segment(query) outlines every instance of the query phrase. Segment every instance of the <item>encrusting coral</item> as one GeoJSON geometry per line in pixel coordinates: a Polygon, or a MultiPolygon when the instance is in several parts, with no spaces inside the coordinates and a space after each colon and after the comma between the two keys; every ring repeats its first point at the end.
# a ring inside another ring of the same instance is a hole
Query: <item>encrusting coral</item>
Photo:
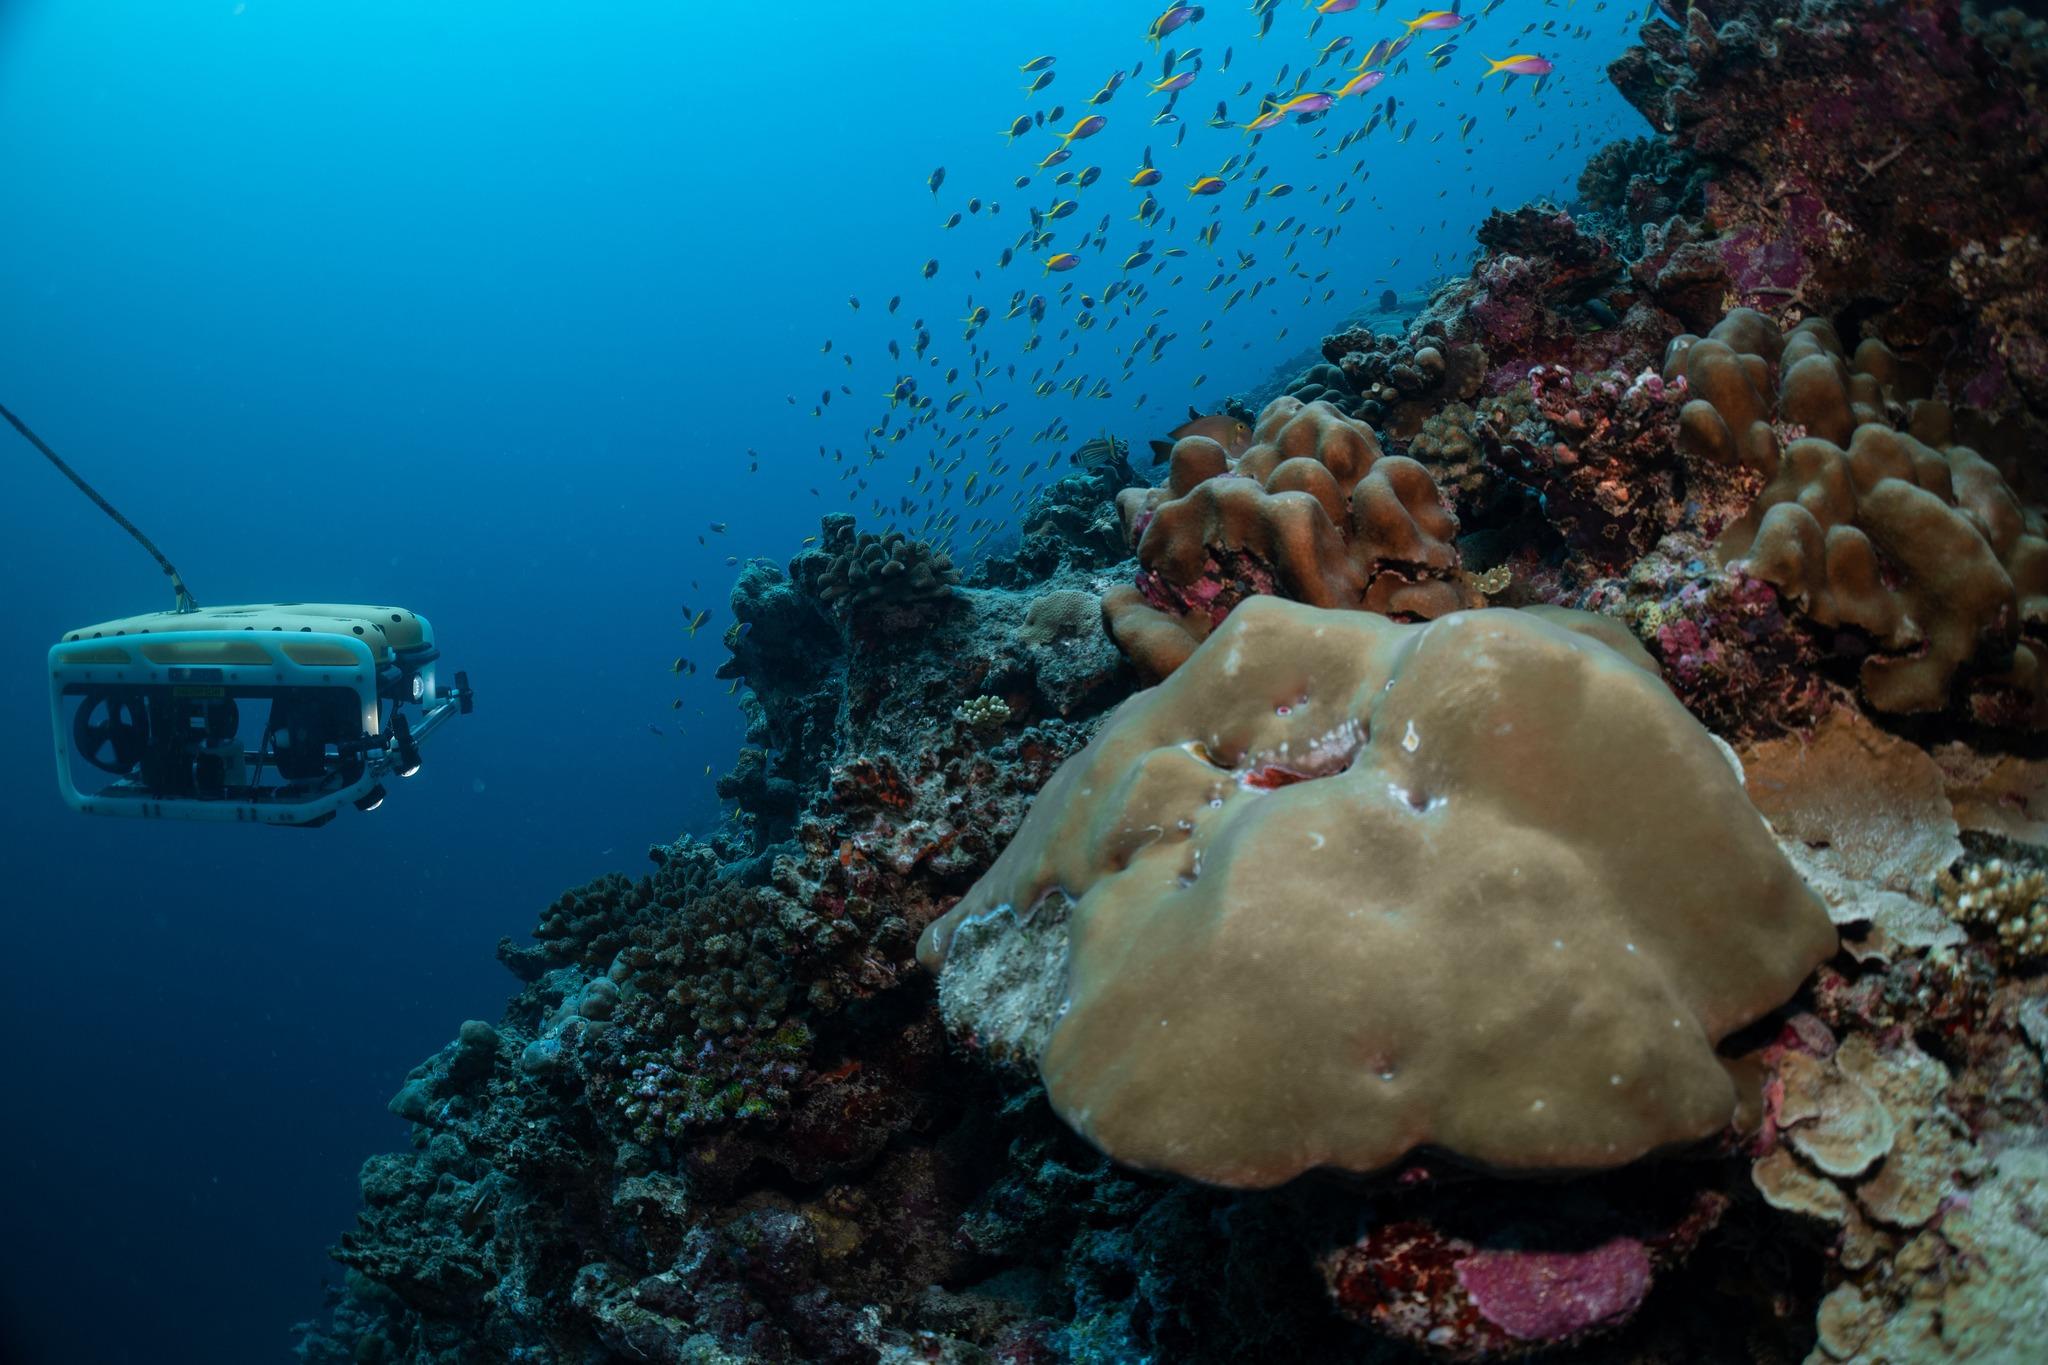
{"type": "Polygon", "coordinates": [[[1763,1054],[1768,1074],[1764,1123],[1751,1179],[1770,1206],[1808,1221],[1831,1236],[1838,1281],[1818,1306],[1816,1359],[1863,1363],[1925,1359],[2015,1361],[2033,1358],[2048,1309],[2038,1275],[2043,1256],[2044,1152],[2040,1147],[1986,1148],[1956,1102],[1968,1090],[1950,1068],[1906,1038],[1858,1032],[1840,1040],[1820,1018],[1799,1015],[1763,1054]]]}
{"type": "Polygon", "coordinates": [[[1046,646],[1095,634],[1100,628],[1099,600],[1092,594],[1072,589],[1062,589],[1034,598],[1026,609],[1025,620],[1017,638],[1027,645],[1046,646]]]}
{"type": "MultiPolygon", "coordinates": [[[[1562,1199],[1552,1190],[1510,1191],[1494,1185],[1478,1196],[1515,1226],[1535,1231],[1479,1244],[1425,1218],[1390,1216],[1322,1259],[1319,1266],[1337,1312],[1451,1361],[1514,1358],[1538,1346],[1572,1345],[1622,1325],[1643,1305],[1659,1275],[1685,1260],[1720,1221],[1731,1201],[1717,1192],[1699,1190],[1679,1209],[1653,1207],[1640,1184],[1603,1197],[1584,1182],[1562,1199]]],[[[1440,1190],[1438,1202],[1457,1205],[1460,1196],[1440,1190]]]]}
{"type": "Polygon", "coordinates": [[[1318,1165],[1376,1172],[1423,1143],[1493,1169],[1525,1171],[1609,1167],[1720,1131],[1733,1120],[1738,1094],[1713,1045],[1783,1002],[1836,944],[1827,919],[1751,808],[1728,757],[1669,694],[1641,650],[1608,620],[1571,613],[1483,610],[1416,625],[1268,599],[1244,602],[1167,682],[1129,701],[1051,781],[996,866],[919,943],[953,1026],[1035,1057],[1055,1109],[1118,1160],[1235,1187],[1270,1187],[1318,1165]],[[1005,939],[1072,896],[1063,932],[1005,939]]]}
{"type": "Polygon", "coordinates": [[[1126,489],[1116,500],[1139,561],[1138,582],[1103,595],[1103,616],[1112,636],[1145,676],[1159,679],[1170,672],[1245,597],[1270,593],[1318,606],[1354,608],[1391,615],[1431,618],[1484,602],[1459,572],[1456,518],[1444,505],[1427,469],[1407,457],[1384,455],[1372,428],[1344,417],[1333,406],[1283,397],[1266,406],[1254,431],[1254,444],[1236,459],[1212,438],[1189,435],[1173,444],[1165,487],[1126,489]]]}

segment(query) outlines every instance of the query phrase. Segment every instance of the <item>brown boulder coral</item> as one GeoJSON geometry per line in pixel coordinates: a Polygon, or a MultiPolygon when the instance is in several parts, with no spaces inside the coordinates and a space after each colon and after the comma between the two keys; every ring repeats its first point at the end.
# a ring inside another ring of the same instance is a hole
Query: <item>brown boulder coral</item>
{"type": "Polygon", "coordinates": [[[1750,310],[1735,310],[1705,338],[1680,337],[1666,358],[1666,380],[1683,375],[1693,397],[1680,413],[1680,444],[1689,456],[1762,474],[1766,483],[1750,509],[1721,532],[1719,558],[1772,585],[1816,626],[1859,631],[1872,647],[1858,669],[1862,696],[1879,712],[1920,713],[1946,709],[1958,674],[1966,672],[1992,690],[1976,704],[1982,721],[2040,725],[2044,708],[2040,657],[2023,635],[2048,628],[2048,544],[2039,512],[2024,509],[1992,465],[1952,439],[1948,407],[1924,400],[1905,407],[1905,431],[1889,424],[1887,390],[1897,378],[1897,362],[1880,341],[1865,339],[1851,359],[1826,321],[1810,318],[1782,336],[1769,320],[1750,310]]]}
{"type": "Polygon", "coordinates": [[[1501,1172],[1607,1168],[1717,1132],[1734,1118],[1738,1093],[1714,1046],[1783,1002],[1836,946],[1825,912],[1778,850],[1724,753],[1668,692],[1646,656],[1606,619],[1559,611],[1473,610],[1421,625],[1264,599],[1245,602],[1166,683],[1131,698],[1044,789],[1011,846],[919,945],[951,1025],[994,1053],[1034,1057],[1056,1110],[1118,1160],[1231,1187],[1272,1187],[1316,1166],[1376,1172],[1422,1145],[1501,1172]]]}
{"type": "Polygon", "coordinates": [[[1746,468],[1769,477],[1778,472],[1782,457],[1781,435],[1796,433],[1845,445],[1858,425],[1885,420],[1885,384],[1895,378],[1896,362],[1882,343],[1870,338],[1858,347],[1853,365],[1846,361],[1838,333],[1823,319],[1809,318],[1786,333],[1760,311],[1740,307],[1727,314],[1704,338],[1685,333],[1667,346],[1663,369],[1664,383],[1684,378],[1690,398],[1680,414],[1680,445],[1685,454],[1717,466],[1746,468]]]}
{"type": "Polygon", "coordinates": [[[1455,538],[1459,527],[1423,464],[1383,453],[1371,427],[1345,417],[1329,404],[1283,397],[1266,406],[1254,431],[1254,443],[1238,457],[1207,436],[1185,436],[1172,447],[1165,487],[1124,489],[1117,505],[1141,566],[1137,584],[1105,593],[1102,612],[1109,632],[1142,673],[1155,680],[1172,672],[1240,600],[1269,593],[1318,606],[1431,619],[1484,601],[1461,576],[1455,538]]]}

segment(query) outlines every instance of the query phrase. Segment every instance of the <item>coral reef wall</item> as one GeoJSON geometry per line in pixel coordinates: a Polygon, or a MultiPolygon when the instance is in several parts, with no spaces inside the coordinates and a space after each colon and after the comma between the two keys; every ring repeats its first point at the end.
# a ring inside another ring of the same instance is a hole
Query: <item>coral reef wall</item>
{"type": "Polygon", "coordinates": [[[298,1346],[309,1363],[1482,1360],[1560,1349],[1572,1361],[2029,1361],[2047,1329],[2048,757],[2042,730],[2048,372],[2042,23],[1949,0],[1696,0],[1663,7],[1609,74],[1647,128],[1591,156],[1574,201],[1494,213],[1475,264],[1412,317],[1331,334],[1314,363],[1171,446],[1160,487],[1131,487],[1128,469],[1064,478],[1026,509],[1015,550],[972,566],[835,517],[794,561],[743,566],[725,639],[748,740],[721,782],[728,822],[548,903],[529,942],[498,947],[519,988],[501,1019],[464,1021],[391,1100],[413,1142],[364,1165],[361,1214],[333,1251],[347,1278],[298,1346]],[[1512,1076],[1451,1043],[1461,1026],[1516,1048],[1512,1076]],[[1325,814],[1374,835],[1315,862],[1325,814]],[[1665,1090],[1626,1063],[1663,1054],[1684,1078],[1665,1090]],[[1613,940],[1556,963],[1592,920],[1613,940]]]}

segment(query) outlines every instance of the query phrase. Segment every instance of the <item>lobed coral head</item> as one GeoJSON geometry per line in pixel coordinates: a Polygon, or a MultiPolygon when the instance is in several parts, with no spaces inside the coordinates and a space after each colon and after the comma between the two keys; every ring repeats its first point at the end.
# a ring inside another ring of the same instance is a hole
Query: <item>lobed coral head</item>
{"type": "Polygon", "coordinates": [[[1146,677],[1165,677],[1246,596],[1272,594],[1315,605],[1431,619],[1484,601],[1462,578],[1455,542],[1458,526],[1425,466],[1406,457],[1385,455],[1373,430],[1327,404],[1283,397],[1266,406],[1254,431],[1255,443],[1237,457],[1213,439],[1193,434],[1174,443],[1164,487],[1126,489],[1117,503],[1141,566],[1138,585],[1114,589],[1103,597],[1104,620],[1113,638],[1146,677]]]}

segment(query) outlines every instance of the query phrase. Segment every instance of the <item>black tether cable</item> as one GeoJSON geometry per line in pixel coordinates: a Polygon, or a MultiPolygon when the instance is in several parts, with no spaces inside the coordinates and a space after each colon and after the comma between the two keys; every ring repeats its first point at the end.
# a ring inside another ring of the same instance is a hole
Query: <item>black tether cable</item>
{"type": "Polygon", "coordinates": [[[96,505],[147,550],[170,579],[175,594],[177,612],[188,612],[197,609],[198,605],[175,567],[147,536],[95,490],[18,417],[4,406],[0,404],[0,415],[69,479],[96,505]]]}

